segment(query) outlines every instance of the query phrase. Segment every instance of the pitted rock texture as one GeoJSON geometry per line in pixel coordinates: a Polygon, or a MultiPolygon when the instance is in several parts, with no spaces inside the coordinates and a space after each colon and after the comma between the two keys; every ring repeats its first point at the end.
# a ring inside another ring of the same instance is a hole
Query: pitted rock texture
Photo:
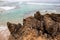
{"type": "Polygon", "coordinates": [[[49,14],[41,15],[39,11],[38,11],[33,15],[35,16],[26,17],[28,18],[23,19],[23,25],[19,24],[21,23],[16,24],[8,22],[7,23],[8,28],[11,34],[9,38],[9,40],[60,40],[60,14],[57,14],[53,13],[49,14]]]}

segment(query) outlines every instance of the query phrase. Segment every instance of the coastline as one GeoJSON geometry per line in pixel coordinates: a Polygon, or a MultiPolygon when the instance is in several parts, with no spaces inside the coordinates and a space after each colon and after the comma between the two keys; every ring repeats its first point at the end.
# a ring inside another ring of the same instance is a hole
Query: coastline
{"type": "MultiPolygon", "coordinates": [[[[5,24],[3,22],[0,26],[0,33],[2,37],[1,39],[0,40],[8,40],[10,33],[8,29],[6,23],[7,25],[7,21],[5,24]],[[2,25],[3,23],[4,25],[2,25]],[[3,35],[4,36],[2,36],[2,35],[3,35]]],[[[24,15],[24,18],[18,20],[18,19],[14,21],[15,20],[8,21],[8,22],[15,23],[15,24],[19,23],[23,24],[23,19],[25,18],[29,18],[30,16],[35,16],[33,15],[37,13],[36,12],[32,12],[29,14],[24,15]]],[[[43,16],[44,15],[48,13],[50,14],[55,12],[40,12],[43,16]],[[42,13],[43,13],[44,14],[42,14],[42,13]]],[[[38,40],[42,38],[38,37],[37,40],[38,38],[38,40]]],[[[56,11],[55,13],[57,14],[56,11]]],[[[27,23],[26,25],[28,26],[27,23]]],[[[44,40],[43,37],[42,39],[44,40]]],[[[36,17],[38,17],[37,15],[36,17]]],[[[34,18],[35,17],[33,17],[33,18],[34,18]]],[[[28,21],[28,20],[27,19],[27,21],[28,21]]],[[[31,22],[31,21],[30,20],[30,22],[31,22]]],[[[0,21],[0,23],[1,23],[1,22],[0,21]]],[[[34,23],[34,22],[33,21],[33,23],[34,23]]],[[[25,27],[26,27],[26,26],[25,25],[25,27]]],[[[24,29],[24,31],[25,31],[25,30],[24,29]]]]}
{"type": "MultiPolygon", "coordinates": [[[[7,23],[8,22],[17,23],[15,24],[20,23],[23,25],[23,19],[24,19],[30,16],[34,16],[34,14],[37,13],[35,12],[39,10],[35,10],[24,14],[22,18],[18,18],[15,20],[16,19],[9,20],[9,19],[5,21],[0,21],[0,26],[3,25],[3,26],[7,26],[6,22],[7,23]]],[[[58,14],[60,14],[60,12],[58,12],[54,11],[56,12],[50,11],[45,12],[45,9],[44,11],[40,11],[41,14],[43,15],[47,13],[49,14],[53,13],[58,14]]]]}
{"type": "MultiPolygon", "coordinates": [[[[49,14],[53,13],[58,14],[60,14],[60,12],[52,11],[53,10],[48,11],[44,10],[39,12],[42,14],[40,15],[43,15],[47,13],[49,14]]],[[[28,13],[27,12],[24,16],[24,18],[26,18],[30,16],[34,16],[34,14],[37,13],[35,12],[39,10],[35,10],[35,11],[28,13]]]]}

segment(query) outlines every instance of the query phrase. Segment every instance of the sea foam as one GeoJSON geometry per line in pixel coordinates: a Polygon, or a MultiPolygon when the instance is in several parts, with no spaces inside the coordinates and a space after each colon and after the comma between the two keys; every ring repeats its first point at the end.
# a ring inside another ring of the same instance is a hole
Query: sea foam
{"type": "Polygon", "coordinates": [[[10,33],[7,27],[8,26],[0,26],[0,40],[8,40],[10,33]]]}

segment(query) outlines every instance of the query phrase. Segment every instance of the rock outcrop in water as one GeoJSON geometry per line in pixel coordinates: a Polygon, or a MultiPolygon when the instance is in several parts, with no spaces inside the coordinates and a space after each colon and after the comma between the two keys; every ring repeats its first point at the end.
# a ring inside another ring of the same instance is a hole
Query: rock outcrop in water
{"type": "Polygon", "coordinates": [[[60,14],[53,14],[55,13],[49,14],[41,15],[39,11],[38,11],[33,15],[35,16],[31,16],[27,18],[23,19],[23,25],[19,24],[21,23],[16,24],[8,22],[7,23],[8,28],[11,34],[9,38],[9,40],[57,40],[55,39],[60,40],[59,37],[60,39],[60,14]]]}

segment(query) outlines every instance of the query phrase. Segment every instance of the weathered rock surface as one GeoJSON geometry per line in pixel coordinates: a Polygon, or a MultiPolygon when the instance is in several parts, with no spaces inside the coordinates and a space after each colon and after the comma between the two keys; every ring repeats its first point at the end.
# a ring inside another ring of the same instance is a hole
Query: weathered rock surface
{"type": "Polygon", "coordinates": [[[58,23],[51,19],[50,15],[44,15],[44,22],[46,33],[52,36],[56,35],[58,28],[58,23]]]}
{"type": "Polygon", "coordinates": [[[51,16],[52,19],[56,22],[60,22],[60,14],[56,14],[52,13],[51,16]]]}
{"type": "Polygon", "coordinates": [[[24,19],[23,20],[23,25],[19,24],[21,23],[17,24],[12,23],[8,22],[7,24],[8,28],[11,33],[10,38],[9,36],[9,40],[51,40],[55,40],[55,38],[58,40],[57,38],[58,36],[56,35],[60,35],[60,15],[59,17],[60,14],[52,14],[54,13],[50,14],[41,15],[39,11],[37,11],[35,15],[34,13],[34,17],[32,16],[28,17],[24,19]],[[41,38],[42,38],[43,39],[41,39],[41,38]]]}
{"type": "Polygon", "coordinates": [[[9,30],[11,34],[10,38],[8,39],[10,40],[17,39],[21,36],[18,34],[18,31],[22,26],[20,23],[16,24],[8,22],[7,21],[7,25],[9,30]]]}

